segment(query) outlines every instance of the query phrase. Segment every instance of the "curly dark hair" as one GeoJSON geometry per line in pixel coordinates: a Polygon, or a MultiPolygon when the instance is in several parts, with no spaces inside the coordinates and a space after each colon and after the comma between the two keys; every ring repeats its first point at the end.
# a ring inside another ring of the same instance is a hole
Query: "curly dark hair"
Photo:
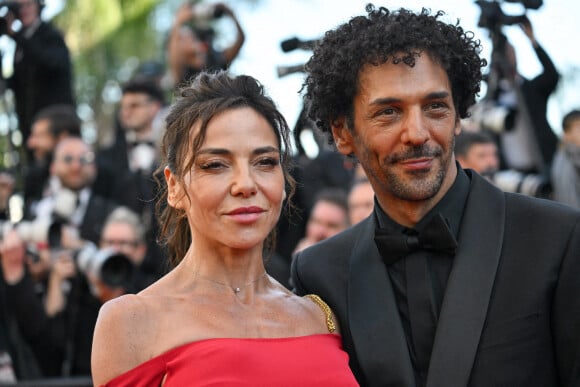
{"type": "Polygon", "coordinates": [[[480,59],[481,45],[472,32],[466,32],[457,24],[448,24],[438,19],[446,13],[439,11],[433,15],[424,7],[419,14],[403,8],[393,11],[383,7],[377,8],[372,4],[367,4],[366,9],[368,16],[358,16],[332,30],[328,31],[314,49],[313,55],[305,66],[307,77],[303,86],[305,102],[309,108],[309,117],[315,121],[320,130],[330,135],[330,123],[341,116],[346,118],[348,126],[352,129],[353,119],[353,101],[358,89],[358,79],[361,69],[366,65],[381,65],[390,60],[396,64],[401,62],[409,66],[414,66],[416,57],[422,53],[426,53],[444,68],[450,81],[455,108],[461,118],[468,117],[468,108],[475,103],[482,79],[482,68],[486,66],[486,59],[480,59]]]}
{"type": "MultiPolygon", "coordinates": [[[[295,190],[295,182],[289,173],[292,161],[292,151],[290,139],[290,129],[284,117],[277,109],[275,104],[270,97],[266,96],[263,85],[252,77],[247,75],[231,76],[225,70],[216,72],[201,72],[189,83],[179,89],[178,97],[171,107],[166,119],[166,128],[161,147],[161,160],[159,169],[155,173],[159,187],[159,193],[156,207],[161,226],[159,240],[167,248],[170,263],[175,266],[181,261],[191,243],[190,228],[184,212],[167,205],[167,186],[164,180],[160,178],[163,174],[163,169],[167,166],[182,184],[185,176],[193,167],[197,152],[203,144],[211,118],[225,111],[245,107],[250,107],[265,118],[277,136],[280,148],[282,166],[288,194],[287,207],[292,205],[290,200],[295,190]],[[201,125],[200,130],[193,134],[193,127],[199,121],[201,125]]],[[[275,236],[273,230],[266,241],[265,246],[266,253],[273,251],[275,236]]]]}

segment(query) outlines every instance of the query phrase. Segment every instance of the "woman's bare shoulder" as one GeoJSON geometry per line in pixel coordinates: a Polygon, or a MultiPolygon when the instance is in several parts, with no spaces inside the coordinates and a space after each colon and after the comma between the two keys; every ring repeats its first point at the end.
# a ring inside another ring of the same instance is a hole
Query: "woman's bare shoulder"
{"type": "Polygon", "coordinates": [[[115,330],[122,330],[126,328],[134,329],[143,323],[147,323],[147,319],[142,318],[149,313],[150,308],[147,296],[132,294],[127,294],[113,299],[105,303],[100,309],[97,324],[104,325],[115,330]]]}
{"type": "MultiPolygon", "coordinates": [[[[278,290],[275,294],[277,304],[284,309],[288,321],[294,326],[293,330],[295,335],[305,335],[329,333],[340,334],[337,320],[333,312],[326,302],[316,295],[309,295],[301,297],[293,293],[286,289],[278,290]]],[[[281,284],[279,288],[284,288],[281,284]]]]}
{"type": "Polygon", "coordinates": [[[337,320],[332,310],[325,301],[316,295],[311,294],[301,297],[294,295],[291,299],[298,307],[297,309],[302,316],[303,326],[308,327],[312,330],[312,333],[331,333],[340,334],[337,320]]]}
{"type": "Polygon", "coordinates": [[[101,308],[94,331],[91,364],[94,385],[100,385],[146,361],[150,357],[151,349],[151,342],[150,338],[155,329],[155,318],[148,298],[140,295],[128,294],[106,302],[101,308]]]}

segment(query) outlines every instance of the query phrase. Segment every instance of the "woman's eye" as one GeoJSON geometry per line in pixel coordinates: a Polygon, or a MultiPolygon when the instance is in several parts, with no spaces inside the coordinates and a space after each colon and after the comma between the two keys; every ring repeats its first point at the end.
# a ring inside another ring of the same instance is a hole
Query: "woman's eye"
{"type": "Polygon", "coordinates": [[[211,161],[213,162],[207,162],[200,164],[200,169],[205,170],[218,169],[224,166],[224,164],[220,162],[216,161],[211,161]]]}
{"type": "Polygon", "coordinates": [[[279,165],[280,162],[278,158],[271,157],[267,157],[265,158],[260,158],[262,159],[258,160],[258,164],[264,166],[275,166],[279,165]]]}

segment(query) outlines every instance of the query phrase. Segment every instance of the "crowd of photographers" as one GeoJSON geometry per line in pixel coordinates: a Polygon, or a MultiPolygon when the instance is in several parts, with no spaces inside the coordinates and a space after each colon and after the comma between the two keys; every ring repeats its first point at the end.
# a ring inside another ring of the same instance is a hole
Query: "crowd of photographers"
{"type": "Polygon", "coordinates": [[[43,0],[0,1],[0,34],[12,39],[16,45],[12,75],[2,81],[2,90],[10,89],[14,95],[15,111],[25,147],[21,165],[14,170],[2,169],[0,175],[0,384],[31,381],[38,384],[90,385],[90,356],[94,325],[100,306],[105,302],[126,293],[137,293],[162,276],[168,268],[162,249],[156,241],[157,225],[154,208],[157,189],[158,152],[166,111],[166,96],[171,92],[162,88],[160,80],[168,77],[174,87],[203,69],[226,69],[237,56],[244,42],[244,33],[233,11],[225,4],[184,3],[176,12],[174,25],[169,32],[166,48],[167,66],[142,66],[122,88],[116,116],[113,140],[107,144],[89,144],[83,139],[82,122],[76,112],[70,55],[61,32],[49,23],[42,20],[43,0]],[[218,18],[229,18],[237,29],[231,46],[219,51],[213,45],[213,28],[208,22],[218,18]]]}
{"type": "MultiPolygon", "coordinates": [[[[153,125],[163,105],[154,84],[146,82],[128,83],[124,88],[119,110],[119,125],[126,143],[123,152],[116,143],[117,158],[109,157],[111,148],[94,148],[80,136],[80,121],[70,106],[56,105],[43,109],[34,119],[27,147],[36,156],[24,176],[25,185],[20,200],[11,200],[20,196],[4,194],[3,218],[0,222],[0,244],[1,264],[0,295],[2,311],[0,322],[0,350],[7,375],[4,381],[16,378],[23,380],[44,377],[70,377],[90,374],[90,350],[93,330],[99,308],[105,301],[126,293],[138,292],[164,274],[165,263],[159,247],[154,240],[153,210],[150,205],[155,195],[152,174],[156,166],[155,137],[159,131],[153,125]],[[22,220],[14,222],[12,216],[22,213],[22,220]]],[[[13,175],[3,170],[8,189],[15,189],[13,175]]]]}
{"type": "MultiPolygon", "coordinates": [[[[0,383],[45,378],[90,376],[90,352],[93,328],[99,308],[106,301],[126,293],[138,292],[163,275],[167,269],[162,248],[156,242],[157,223],[155,213],[157,154],[166,108],[166,91],[161,88],[158,78],[166,72],[174,86],[203,69],[227,69],[239,53],[246,37],[232,9],[221,3],[209,8],[184,4],[177,11],[167,44],[167,69],[157,69],[154,74],[140,73],[123,86],[112,144],[107,146],[88,144],[82,137],[82,126],[70,91],[71,83],[70,58],[62,37],[50,24],[40,20],[43,0],[18,0],[1,3],[8,8],[7,16],[0,19],[0,33],[12,37],[17,45],[13,75],[5,84],[14,90],[19,124],[25,139],[27,159],[20,192],[15,171],[0,170],[0,383]],[[230,17],[237,30],[230,46],[220,52],[213,47],[213,31],[207,19],[230,17]],[[13,19],[20,19],[22,26],[19,31],[12,30],[13,19]],[[48,81],[58,81],[58,89],[48,81]]],[[[561,144],[546,120],[547,101],[561,78],[553,63],[537,41],[528,18],[513,20],[497,18],[488,8],[484,26],[493,33],[494,52],[487,80],[489,93],[474,108],[471,120],[464,121],[464,133],[457,139],[456,156],[462,167],[475,169],[505,190],[562,201],[580,208],[580,114],[576,109],[564,118],[561,144]],[[542,73],[529,81],[518,74],[514,50],[498,27],[511,23],[521,25],[543,67],[542,73]]],[[[297,157],[296,178],[300,184],[297,195],[298,219],[282,219],[279,226],[280,246],[273,262],[280,265],[280,282],[287,284],[290,261],[301,238],[308,237],[307,222],[315,199],[331,187],[346,192],[360,183],[355,177],[355,165],[332,150],[321,147],[318,157],[311,160],[301,153],[297,157]]],[[[371,200],[365,195],[367,205],[363,217],[371,211],[371,200]]],[[[345,220],[345,227],[356,222],[345,220]]]]}

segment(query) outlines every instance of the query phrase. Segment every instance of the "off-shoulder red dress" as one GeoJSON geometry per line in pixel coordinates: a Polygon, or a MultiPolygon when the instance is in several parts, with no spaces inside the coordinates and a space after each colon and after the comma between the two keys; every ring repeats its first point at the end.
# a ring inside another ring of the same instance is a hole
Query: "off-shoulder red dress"
{"type": "Polygon", "coordinates": [[[129,386],[131,387],[160,386],[164,379],[164,387],[206,386],[226,386],[230,387],[245,386],[311,386],[322,387],[359,386],[348,366],[348,355],[342,349],[340,336],[331,333],[296,337],[276,338],[217,338],[198,341],[183,345],[168,351],[115,378],[104,386],[111,387],[129,386]]]}

